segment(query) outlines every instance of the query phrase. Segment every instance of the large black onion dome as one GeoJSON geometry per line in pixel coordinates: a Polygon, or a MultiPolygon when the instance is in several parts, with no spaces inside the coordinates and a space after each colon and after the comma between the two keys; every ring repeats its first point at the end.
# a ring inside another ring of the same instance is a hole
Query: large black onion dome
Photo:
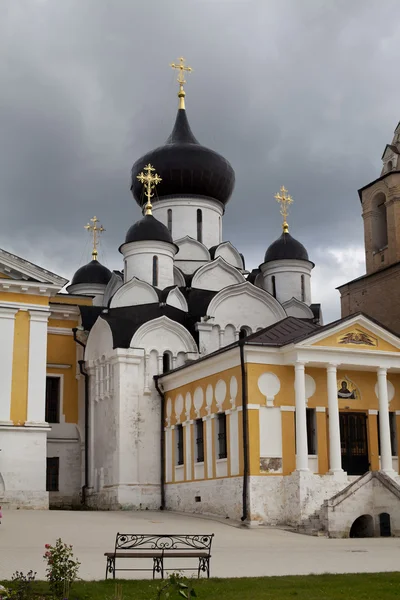
{"type": "Polygon", "coordinates": [[[137,176],[149,162],[155,168],[162,181],[157,187],[156,191],[159,198],[175,196],[197,196],[210,197],[216,199],[225,205],[228,201],[233,191],[235,180],[235,174],[229,162],[219,154],[201,145],[192,133],[187,117],[185,109],[179,109],[173,130],[165,144],[149,152],[135,162],[132,168],[132,181],[131,190],[136,201],[141,207],[145,202],[143,195],[143,185],[137,180],[137,176]]]}
{"type": "Polygon", "coordinates": [[[309,261],[308,253],[305,247],[300,242],[295,239],[287,232],[283,232],[282,235],[269,246],[266,252],[264,260],[266,262],[289,259],[292,260],[300,260],[309,261]]]}
{"type": "Polygon", "coordinates": [[[145,215],[142,219],[133,224],[129,229],[126,235],[125,243],[144,241],[160,241],[169,243],[173,243],[172,237],[167,227],[152,215],[145,215]]]}
{"type": "Polygon", "coordinates": [[[92,260],[92,261],[85,265],[79,268],[74,275],[70,284],[70,286],[80,284],[102,284],[107,285],[110,280],[112,276],[112,272],[106,267],[96,260],[92,260]]]}

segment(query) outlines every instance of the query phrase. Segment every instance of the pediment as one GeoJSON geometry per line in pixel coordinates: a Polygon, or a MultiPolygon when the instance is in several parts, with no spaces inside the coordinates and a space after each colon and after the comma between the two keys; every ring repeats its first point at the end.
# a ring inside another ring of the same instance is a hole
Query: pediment
{"type": "Polygon", "coordinates": [[[143,281],[136,278],[133,278],[118,289],[112,298],[110,304],[110,308],[124,307],[131,306],[155,303],[159,303],[159,298],[157,293],[151,285],[143,281]]]}
{"type": "Polygon", "coordinates": [[[179,248],[179,261],[189,260],[202,261],[210,261],[211,259],[210,254],[207,248],[200,242],[189,236],[184,237],[179,239],[174,242],[179,248]]]}
{"type": "Polygon", "coordinates": [[[57,286],[61,289],[63,287],[68,283],[68,280],[29,261],[6,251],[0,248],[0,278],[6,280],[31,282],[32,283],[40,283],[57,286]]]}
{"type": "Polygon", "coordinates": [[[244,269],[243,259],[237,249],[228,241],[227,241],[218,245],[216,249],[215,248],[214,258],[221,257],[228,263],[240,269],[244,269]]]}
{"type": "Polygon", "coordinates": [[[370,320],[361,314],[350,319],[343,319],[333,326],[328,325],[324,327],[316,334],[309,337],[298,344],[300,346],[307,346],[331,348],[347,350],[361,351],[400,352],[400,338],[393,334],[383,327],[370,320]]]}
{"type": "Polygon", "coordinates": [[[297,299],[293,297],[287,301],[282,304],[288,316],[292,316],[298,318],[304,318],[313,319],[314,315],[312,311],[309,306],[297,299]]]}
{"type": "Polygon", "coordinates": [[[245,278],[240,272],[240,271],[228,263],[221,257],[219,257],[199,268],[195,273],[193,277],[191,287],[194,288],[215,291],[219,291],[225,288],[236,284],[245,282],[245,278]]]}

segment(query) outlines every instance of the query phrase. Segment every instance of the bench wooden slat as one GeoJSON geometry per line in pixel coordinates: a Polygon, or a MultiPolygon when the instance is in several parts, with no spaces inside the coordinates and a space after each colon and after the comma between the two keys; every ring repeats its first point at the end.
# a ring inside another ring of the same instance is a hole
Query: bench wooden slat
{"type": "Polygon", "coordinates": [[[151,551],[145,552],[140,552],[109,552],[104,554],[105,556],[114,558],[137,558],[135,557],[142,558],[161,558],[163,554],[161,551],[151,551]]]}

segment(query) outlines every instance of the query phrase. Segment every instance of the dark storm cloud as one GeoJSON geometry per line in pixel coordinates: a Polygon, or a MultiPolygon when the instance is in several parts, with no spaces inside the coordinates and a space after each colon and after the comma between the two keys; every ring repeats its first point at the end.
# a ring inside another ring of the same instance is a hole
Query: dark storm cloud
{"type": "MultiPolygon", "coordinates": [[[[329,316],[337,316],[337,295],[332,288],[328,299],[321,285],[337,285],[338,269],[343,267],[334,251],[362,245],[362,223],[357,188],[380,175],[380,155],[399,119],[400,84],[396,75],[399,51],[400,7],[397,0],[314,0],[208,0],[136,0],[4,0],[0,5],[0,191],[3,211],[0,223],[1,247],[19,253],[67,276],[89,257],[83,224],[96,213],[108,229],[103,244],[109,267],[120,267],[118,248],[130,223],[140,215],[129,192],[130,166],[141,154],[164,141],[172,128],[177,104],[175,77],[167,64],[183,54],[194,69],[187,86],[187,109],[197,139],[225,155],[235,168],[237,183],[224,220],[224,236],[246,254],[249,267],[261,262],[267,245],[280,234],[280,215],[273,196],[283,182],[296,199],[290,214],[291,232],[307,246],[311,258],[317,263],[315,301],[321,289],[329,316]]],[[[364,270],[358,259],[350,276],[364,270]]]]}

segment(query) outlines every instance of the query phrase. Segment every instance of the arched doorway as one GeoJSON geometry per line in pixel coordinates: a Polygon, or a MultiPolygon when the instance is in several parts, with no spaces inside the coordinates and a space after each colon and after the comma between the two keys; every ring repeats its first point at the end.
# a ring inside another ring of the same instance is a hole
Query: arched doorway
{"type": "Polygon", "coordinates": [[[352,525],[350,531],[349,538],[359,538],[374,537],[374,528],[373,517],[370,515],[362,515],[355,520],[352,525]]]}
{"type": "Polygon", "coordinates": [[[380,535],[382,537],[391,537],[391,526],[390,515],[387,513],[382,513],[379,515],[380,535]]]}

